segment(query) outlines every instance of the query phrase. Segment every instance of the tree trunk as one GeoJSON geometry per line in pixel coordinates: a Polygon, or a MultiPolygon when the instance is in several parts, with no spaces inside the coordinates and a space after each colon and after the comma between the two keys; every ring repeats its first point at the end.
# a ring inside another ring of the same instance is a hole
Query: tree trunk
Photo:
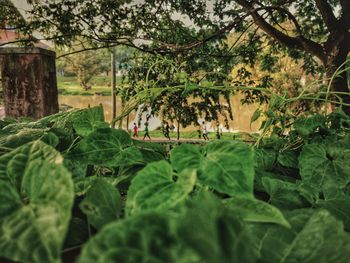
{"type": "Polygon", "coordinates": [[[180,120],[177,120],[177,140],[181,139],[180,138],[180,120]]]}
{"type": "MultiPolygon", "coordinates": [[[[326,70],[326,74],[329,82],[331,81],[330,86],[331,91],[347,93],[348,94],[338,94],[339,98],[335,97],[334,95],[332,98],[333,101],[339,101],[339,99],[341,99],[343,103],[350,104],[350,95],[349,91],[347,71],[345,70],[346,66],[345,62],[347,57],[346,55],[342,56],[339,56],[334,59],[330,59],[325,66],[326,70]]],[[[350,115],[350,107],[348,106],[343,106],[343,111],[348,115],[350,115]]],[[[336,104],[338,105],[333,105],[337,107],[342,106],[338,104],[336,104]]]]}
{"type": "Polygon", "coordinates": [[[128,114],[126,120],[126,130],[129,131],[129,124],[130,118],[130,114],[128,114]]]}
{"type": "MultiPolygon", "coordinates": [[[[119,128],[122,129],[123,129],[123,123],[124,117],[120,118],[119,124],[119,128]]],[[[124,103],[122,99],[121,104],[121,114],[124,110],[124,103]]]]}
{"type": "Polygon", "coordinates": [[[21,117],[29,117],[34,119],[38,119],[51,114],[57,113],[59,109],[58,102],[58,97],[56,73],[55,52],[38,48],[0,48],[0,66],[5,106],[5,115],[8,117],[20,118],[21,117]]]}
{"type": "Polygon", "coordinates": [[[111,62],[112,80],[111,86],[112,100],[112,128],[115,128],[115,121],[114,121],[116,118],[116,64],[115,49],[112,50],[111,58],[111,62]]]}

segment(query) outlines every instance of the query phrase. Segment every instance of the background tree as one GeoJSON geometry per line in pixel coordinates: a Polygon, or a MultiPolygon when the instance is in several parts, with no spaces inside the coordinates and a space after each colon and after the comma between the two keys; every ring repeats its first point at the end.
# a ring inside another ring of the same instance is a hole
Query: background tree
{"type": "MultiPolygon", "coordinates": [[[[338,1],[322,0],[294,1],[258,1],[236,0],[231,1],[223,0],[219,0],[215,2],[215,14],[227,20],[233,19],[237,17],[246,17],[236,29],[241,31],[246,29],[250,22],[259,28],[256,34],[250,36],[249,41],[250,45],[260,45],[264,40],[264,36],[270,39],[269,47],[272,55],[266,58],[270,59],[275,54],[274,49],[278,48],[279,52],[284,52],[288,54],[293,58],[298,59],[302,57],[304,60],[304,66],[307,71],[312,72],[323,70],[330,81],[338,68],[345,69],[345,64],[350,48],[350,2],[342,0],[338,1]]],[[[338,92],[344,102],[349,103],[350,101],[347,78],[347,74],[344,70],[331,82],[331,89],[338,92]]],[[[249,59],[255,58],[257,53],[250,53],[249,59]]],[[[350,108],[346,107],[345,110],[350,114],[350,108]]]]}
{"type": "MultiPolygon", "coordinates": [[[[317,71],[321,68],[329,80],[334,74],[337,68],[343,69],[350,47],[350,2],[346,0],[298,0],[294,1],[278,0],[261,0],[257,1],[239,0],[215,0],[211,1],[201,0],[188,1],[182,0],[148,0],[143,2],[98,0],[86,5],[86,1],[61,0],[52,2],[53,1],[29,1],[33,8],[29,13],[29,25],[26,30],[39,30],[48,38],[53,39],[58,44],[70,44],[79,36],[94,42],[96,46],[117,45],[122,44],[136,47],[147,52],[167,54],[181,52],[219,38],[231,31],[244,32],[251,27],[256,27],[256,33],[250,35],[245,48],[239,49],[244,58],[242,62],[251,61],[258,57],[263,38],[269,39],[269,43],[271,50],[286,52],[292,57],[298,59],[303,58],[305,68],[309,71],[317,71]],[[188,35],[187,28],[194,28],[196,35],[191,34],[191,41],[180,45],[175,35],[182,30],[188,35]],[[171,32],[174,37],[169,34],[166,40],[163,36],[165,31],[171,32]],[[181,22],[184,18],[191,22],[185,24],[181,22]],[[151,42],[152,48],[148,47],[151,42]]],[[[341,69],[341,74],[331,82],[331,90],[338,92],[339,97],[346,103],[350,102],[346,71],[341,69]]],[[[350,114],[350,106],[345,109],[350,114]]]]}
{"type": "Polygon", "coordinates": [[[149,95],[142,101],[144,110],[151,109],[151,114],[159,116],[161,119],[175,123],[177,128],[177,138],[180,139],[180,127],[186,127],[191,124],[198,126],[199,122],[198,119],[203,118],[208,121],[219,121],[220,117],[224,119],[227,127],[228,125],[228,118],[232,119],[232,115],[230,101],[230,92],[214,89],[212,89],[216,81],[222,83],[223,76],[209,71],[217,67],[215,60],[207,61],[188,53],[187,56],[155,56],[148,54],[141,54],[137,53],[135,59],[137,62],[128,72],[128,78],[130,87],[134,87],[137,92],[135,96],[140,96],[149,95]],[[213,68],[208,67],[209,63],[213,68]]]}
{"type": "MultiPolygon", "coordinates": [[[[110,71],[111,66],[110,55],[110,51],[106,49],[94,50],[96,51],[90,50],[83,52],[74,53],[74,49],[72,49],[73,54],[67,56],[61,57],[64,51],[58,50],[59,57],[60,57],[57,61],[57,70],[61,72],[65,75],[76,76],[80,86],[86,90],[90,89],[90,82],[93,77],[99,74],[105,74],[110,71]]],[[[80,48],[79,47],[74,48],[80,48]]]]}
{"type": "Polygon", "coordinates": [[[101,57],[97,56],[95,52],[91,51],[85,51],[87,52],[82,52],[73,56],[66,57],[65,59],[67,63],[67,68],[66,66],[67,71],[75,72],[80,86],[86,90],[90,89],[89,82],[94,75],[100,72],[101,68],[100,69],[100,64],[102,61],[101,57]]]}

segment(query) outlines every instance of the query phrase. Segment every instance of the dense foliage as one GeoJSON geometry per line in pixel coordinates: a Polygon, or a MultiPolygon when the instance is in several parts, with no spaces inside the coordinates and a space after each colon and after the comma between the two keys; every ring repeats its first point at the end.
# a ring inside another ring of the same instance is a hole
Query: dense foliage
{"type": "MultiPolygon", "coordinates": [[[[220,116],[224,118],[227,128],[229,119],[233,120],[230,98],[232,91],[228,90],[212,89],[207,88],[226,82],[226,74],[218,71],[220,61],[212,59],[208,62],[206,57],[200,57],[189,54],[186,56],[156,56],[136,53],[134,58],[135,62],[134,66],[129,69],[127,77],[128,81],[128,86],[123,90],[130,90],[129,94],[134,93],[128,102],[138,98],[142,103],[141,110],[149,110],[151,115],[157,115],[162,119],[176,123],[179,138],[179,132],[180,126],[185,127],[191,125],[198,126],[200,117],[208,121],[218,121],[220,116]]],[[[135,104],[135,108],[141,105],[135,104]]],[[[225,72],[229,70],[225,68],[225,72]]]]}
{"type": "MultiPolygon", "coordinates": [[[[39,1],[27,0],[30,7],[26,15],[26,25],[14,15],[13,6],[4,1],[4,18],[0,18],[0,23],[7,20],[26,33],[38,31],[47,39],[54,41],[58,45],[72,45],[79,37],[87,40],[96,47],[123,45],[132,46],[147,52],[167,54],[187,52],[196,48],[196,53],[201,53],[207,56],[224,56],[228,54],[219,50],[207,50],[202,46],[209,42],[220,45],[230,32],[235,32],[235,39],[232,43],[230,57],[237,57],[241,63],[253,65],[257,59],[262,62],[263,68],[272,71],[281,52],[297,61],[302,61],[305,72],[317,75],[326,75],[328,82],[338,68],[343,69],[350,50],[350,2],[346,0],[307,0],[287,1],[265,0],[254,1],[242,0],[195,0],[191,1],[177,0],[151,0],[139,1],[125,0],[121,1],[101,0],[87,1],[77,0],[39,1]]],[[[331,87],[333,91],[337,91],[344,102],[349,103],[347,72],[341,69],[341,76],[333,79],[331,87]]],[[[345,107],[345,111],[350,115],[350,107],[345,107]]]]}
{"type": "Polygon", "coordinates": [[[265,137],[257,147],[236,141],[214,141],[201,146],[182,144],[167,152],[161,145],[132,140],[126,132],[109,128],[103,118],[103,108],[97,107],[84,110],[75,110],[47,117],[35,122],[17,122],[8,118],[0,122],[0,258],[21,262],[72,262],[75,256],[77,262],[299,262],[347,262],[350,255],[350,210],[349,206],[350,158],[350,119],[343,113],[339,111],[326,116],[314,115],[297,119],[288,135],[265,137]]]}

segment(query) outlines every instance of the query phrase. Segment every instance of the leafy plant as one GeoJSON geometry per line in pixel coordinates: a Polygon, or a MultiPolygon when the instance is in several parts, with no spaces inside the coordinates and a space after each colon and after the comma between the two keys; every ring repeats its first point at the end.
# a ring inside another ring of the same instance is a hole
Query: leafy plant
{"type": "Polygon", "coordinates": [[[291,124],[289,134],[276,134],[261,139],[259,144],[253,145],[232,141],[215,141],[202,145],[182,144],[167,152],[162,145],[132,140],[126,132],[109,128],[103,121],[100,107],[81,110],[74,110],[45,118],[36,122],[4,122],[0,134],[1,149],[0,168],[0,260],[22,262],[204,262],[345,262],[350,258],[350,207],[350,171],[348,173],[350,132],[348,128],[349,118],[339,110],[327,116],[317,115],[299,118],[291,124]]]}

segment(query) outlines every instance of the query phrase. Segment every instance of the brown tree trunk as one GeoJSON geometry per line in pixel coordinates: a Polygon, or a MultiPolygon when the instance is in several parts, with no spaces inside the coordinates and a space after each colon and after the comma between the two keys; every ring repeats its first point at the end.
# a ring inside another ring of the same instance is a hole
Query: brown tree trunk
{"type": "Polygon", "coordinates": [[[126,120],[126,130],[129,131],[129,124],[130,118],[130,114],[128,114],[126,120]]]}
{"type": "Polygon", "coordinates": [[[112,128],[115,128],[115,121],[114,121],[116,118],[116,82],[116,62],[115,49],[112,50],[111,59],[111,71],[112,75],[111,84],[112,105],[112,128]]]}
{"type": "Polygon", "coordinates": [[[180,120],[177,120],[177,140],[181,139],[180,138],[180,120]]]}
{"type": "Polygon", "coordinates": [[[58,97],[55,58],[56,54],[54,52],[38,48],[0,48],[0,66],[5,105],[5,115],[8,117],[29,117],[34,119],[38,119],[51,114],[57,113],[59,109],[58,104],[58,97]]]}

